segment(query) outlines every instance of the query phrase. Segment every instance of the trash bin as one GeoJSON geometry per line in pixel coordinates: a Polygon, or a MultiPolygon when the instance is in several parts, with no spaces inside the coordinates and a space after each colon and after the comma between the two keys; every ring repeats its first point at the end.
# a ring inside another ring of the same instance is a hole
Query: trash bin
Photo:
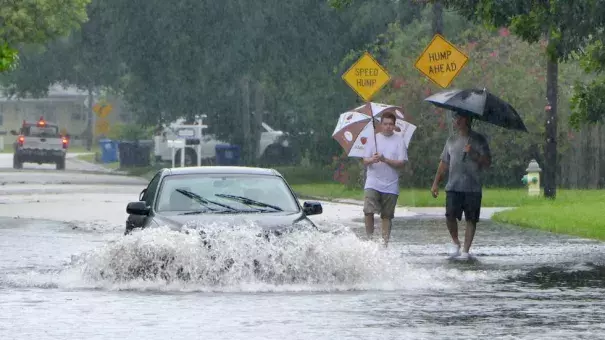
{"type": "Polygon", "coordinates": [[[216,165],[240,165],[240,147],[236,145],[219,144],[215,146],[216,158],[216,165]]]}
{"type": "Polygon", "coordinates": [[[118,145],[120,167],[144,167],[150,165],[150,156],[152,145],[144,141],[120,141],[118,145]]]}
{"type": "Polygon", "coordinates": [[[116,162],[118,161],[117,148],[116,142],[109,139],[101,139],[100,141],[99,139],[99,144],[101,151],[101,159],[102,163],[109,163],[116,162]]]}

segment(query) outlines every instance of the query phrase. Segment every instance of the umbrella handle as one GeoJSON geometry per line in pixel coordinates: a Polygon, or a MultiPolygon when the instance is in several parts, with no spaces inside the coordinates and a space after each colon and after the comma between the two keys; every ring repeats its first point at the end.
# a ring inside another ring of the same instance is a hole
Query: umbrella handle
{"type": "Polygon", "coordinates": [[[375,153],[378,153],[377,145],[376,130],[375,125],[375,121],[373,117],[372,118],[373,132],[374,141],[375,149],[375,153]]]}

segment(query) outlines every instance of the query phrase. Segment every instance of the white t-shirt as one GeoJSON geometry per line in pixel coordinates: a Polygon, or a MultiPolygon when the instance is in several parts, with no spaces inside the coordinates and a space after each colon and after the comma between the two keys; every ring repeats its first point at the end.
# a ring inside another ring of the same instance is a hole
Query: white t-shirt
{"type": "MultiPolygon", "coordinates": [[[[367,167],[367,172],[365,185],[364,189],[372,189],[384,193],[399,194],[399,175],[398,171],[389,165],[383,162],[378,162],[367,167]]],[[[377,133],[376,140],[378,153],[382,154],[386,158],[401,161],[408,161],[407,150],[403,139],[401,136],[394,134],[390,136],[386,136],[381,133],[377,133]]],[[[376,151],[375,145],[368,145],[365,150],[364,157],[369,159],[376,151]]]]}

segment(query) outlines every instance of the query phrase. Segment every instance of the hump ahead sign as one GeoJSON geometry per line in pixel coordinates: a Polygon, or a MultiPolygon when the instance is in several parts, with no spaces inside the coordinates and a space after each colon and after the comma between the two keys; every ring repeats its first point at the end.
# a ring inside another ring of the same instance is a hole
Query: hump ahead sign
{"type": "Polygon", "coordinates": [[[435,83],[443,88],[447,88],[462,69],[467,64],[468,58],[465,54],[444,38],[443,36],[436,34],[415,63],[415,67],[435,83]]]}

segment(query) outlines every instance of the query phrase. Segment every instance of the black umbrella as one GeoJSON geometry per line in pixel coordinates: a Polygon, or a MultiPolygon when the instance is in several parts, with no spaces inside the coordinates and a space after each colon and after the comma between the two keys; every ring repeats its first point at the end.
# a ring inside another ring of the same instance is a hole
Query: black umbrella
{"type": "Polygon", "coordinates": [[[515,109],[508,103],[489,92],[485,89],[466,89],[462,90],[458,89],[454,89],[437,93],[426,98],[425,100],[439,107],[450,110],[462,115],[467,115],[479,120],[483,121],[508,129],[528,132],[521,118],[515,109]]]}

